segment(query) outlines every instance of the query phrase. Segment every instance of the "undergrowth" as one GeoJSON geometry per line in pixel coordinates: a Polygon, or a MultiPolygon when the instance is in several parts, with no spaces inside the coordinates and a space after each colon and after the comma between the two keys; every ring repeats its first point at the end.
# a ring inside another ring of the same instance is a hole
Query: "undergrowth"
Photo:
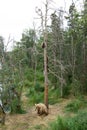
{"type": "Polygon", "coordinates": [[[74,99],[69,103],[65,106],[65,110],[69,112],[78,112],[78,110],[83,109],[87,106],[87,102],[85,98],[83,97],[79,97],[75,99],[74,99]]]}
{"type": "Polygon", "coordinates": [[[79,111],[76,116],[72,117],[58,117],[56,121],[50,123],[50,124],[47,130],[87,130],[87,111],[81,112],[83,111],[79,111]]]}
{"type": "MultiPolygon", "coordinates": [[[[36,84],[36,86],[28,89],[27,94],[26,92],[26,96],[29,98],[29,102],[31,105],[35,105],[33,104],[38,103],[43,102],[44,96],[43,86],[42,88],[40,85],[41,84],[36,84]]],[[[48,94],[49,96],[48,101],[50,105],[52,105],[59,102],[60,101],[59,94],[57,88],[56,90],[54,89],[55,90],[50,89],[48,94]]]]}

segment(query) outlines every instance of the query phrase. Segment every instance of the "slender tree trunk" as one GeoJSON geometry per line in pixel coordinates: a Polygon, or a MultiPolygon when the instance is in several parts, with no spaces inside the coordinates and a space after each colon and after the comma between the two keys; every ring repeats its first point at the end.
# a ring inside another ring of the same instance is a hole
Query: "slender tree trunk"
{"type": "Polygon", "coordinates": [[[45,84],[44,88],[45,86],[44,97],[44,102],[48,109],[48,78],[47,65],[47,51],[45,46],[44,51],[44,76],[45,80],[44,83],[45,81],[44,86],[45,84]]]}
{"type": "Polygon", "coordinates": [[[47,61],[48,63],[47,59],[48,61],[47,56],[47,19],[48,5],[48,0],[46,0],[45,10],[46,8],[45,13],[45,24],[44,37],[44,45],[45,43],[44,52],[44,86],[45,84],[44,88],[45,86],[44,97],[44,102],[48,109],[48,75],[47,68],[48,70],[47,65],[48,67],[47,63],[48,65],[47,61]]]}

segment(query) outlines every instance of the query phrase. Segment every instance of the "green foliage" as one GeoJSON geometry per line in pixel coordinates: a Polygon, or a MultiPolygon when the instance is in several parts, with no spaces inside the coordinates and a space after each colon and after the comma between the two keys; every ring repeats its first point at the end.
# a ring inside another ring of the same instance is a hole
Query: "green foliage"
{"type": "Polygon", "coordinates": [[[34,70],[30,68],[26,67],[25,70],[25,74],[24,72],[25,78],[25,79],[29,80],[31,82],[35,81],[34,80],[34,70]]]}
{"type": "MultiPolygon", "coordinates": [[[[40,83],[37,82],[34,87],[27,88],[27,92],[26,95],[29,99],[29,103],[32,105],[35,105],[33,104],[38,103],[43,102],[44,96],[44,87],[42,87],[40,83]]],[[[53,105],[54,104],[59,102],[62,100],[58,97],[60,97],[59,90],[60,89],[49,89],[49,96],[48,100],[49,104],[53,105]]]]}
{"type": "Polygon", "coordinates": [[[18,99],[16,97],[13,101],[12,99],[11,108],[12,113],[17,113],[17,111],[18,99]]]}
{"type": "Polygon", "coordinates": [[[81,93],[81,85],[80,81],[76,80],[74,80],[71,84],[70,86],[71,92],[74,96],[79,96],[81,93]]]}
{"type": "Polygon", "coordinates": [[[69,130],[86,130],[87,128],[87,110],[86,112],[82,112],[80,111],[76,116],[70,119],[70,122],[68,119],[69,123],[68,121],[68,126],[69,130]]]}
{"type": "Polygon", "coordinates": [[[49,104],[54,104],[58,102],[59,102],[59,95],[60,97],[59,89],[49,89],[49,104]]]}
{"type": "Polygon", "coordinates": [[[65,85],[67,86],[64,86],[63,91],[63,97],[69,96],[70,92],[71,89],[69,85],[65,85]]]}
{"type": "Polygon", "coordinates": [[[50,128],[49,126],[48,130],[68,130],[67,121],[64,119],[66,118],[58,117],[56,121],[50,123],[50,128]]]}
{"type": "Polygon", "coordinates": [[[76,99],[72,101],[66,106],[66,109],[67,111],[76,112],[81,108],[82,104],[82,102],[80,100],[76,99]]]}
{"type": "Polygon", "coordinates": [[[42,71],[38,70],[36,72],[36,80],[42,82],[44,82],[44,76],[42,71]]]}
{"type": "Polygon", "coordinates": [[[29,81],[30,80],[26,79],[25,78],[24,85],[26,88],[31,87],[35,84],[34,83],[29,81]]]}
{"type": "Polygon", "coordinates": [[[87,128],[87,111],[83,112],[80,111],[76,116],[72,117],[65,117],[67,118],[63,117],[58,117],[57,120],[51,123],[50,124],[49,128],[46,130],[86,130],[87,128]]]}
{"type": "MultiPolygon", "coordinates": [[[[35,86],[29,88],[29,90],[27,87],[27,91],[26,95],[29,99],[29,103],[32,105],[36,103],[43,102],[44,96],[44,86],[43,88],[41,84],[37,82],[35,85],[35,86]]],[[[59,91],[59,89],[49,89],[49,99],[48,100],[49,104],[54,104],[59,102],[62,100],[58,97],[60,96],[59,91]]]]}
{"type": "Polygon", "coordinates": [[[44,88],[45,87],[41,86],[41,84],[37,82],[34,87],[36,92],[44,92],[44,88]]]}
{"type": "Polygon", "coordinates": [[[30,98],[30,103],[33,104],[43,102],[44,94],[42,93],[34,93],[33,97],[30,98]]]}
{"type": "Polygon", "coordinates": [[[87,103],[86,99],[82,96],[78,96],[77,99],[73,99],[71,102],[66,105],[65,110],[71,112],[77,112],[82,109],[86,109],[84,108],[87,107],[87,103]]]}
{"type": "MultiPolygon", "coordinates": [[[[69,11],[69,16],[67,16],[68,24],[68,28],[63,30],[62,24],[62,15],[60,12],[59,15],[55,12],[51,15],[51,26],[47,28],[47,40],[48,48],[47,46],[48,64],[49,70],[48,74],[51,85],[57,88],[53,90],[50,86],[49,89],[49,104],[53,104],[58,102],[58,99],[60,95],[60,91],[59,89],[60,85],[60,81],[63,81],[63,90],[61,89],[63,93],[63,97],[68,95],[70,94],[76,96],[80,95],[82,93],[87,93],[87,59],[87,26],[87,4],[86,0],[85,0],[84,5],[84,9],[82,13],[80,14],[77,12],[76,7],[73,2],[70,6],[69,11]]],[[[43,101],[44,93],[44,86],[43,88],[44,78],[43,72],[44,68],[44,61],[43,48],[41,47],[41,43],[45,40],[42,34],[38,35],[39,39],[37,42],[36,34],[35,30],[31,29],[27,29],[22,33],[22,37],[20,41],[21,42],[16,42],[16,46],[14,48],[11,52],[6,52],[4,48],[4,40],[2,36],[0,36],[0,62],[2,66],[1,65],[0,74],[0,82],[5,85],[5,89],[9,89],[10,91],[10,86],[14,85],[15,83],[17,88],[17,92],[22,94],[22,86],[29,88],[27,95],[29,99],[32,104],[36,103],[41,102],[43,101]],[[19,83],[23,83],[22,84],[21,88],[19,83]]],[[[73,101],[65,107],[69,111],[73,111],[73,112],[77,111],[86,104],[87,106],[87,103],[84,103],[82,100],[78,99],[73,101]]],[[[19,102],[17,98],[12,101],[11,107],[12,105],[12,111],[17,112],[16,107],[19,102]]],[[[3,100],[9,99],[9,96],[7,91],[3,100]]]]}
{"type": "Polygon", "coordinates": [[[1,35],[0,37],[0,58],[3,57],[4,51],[4,39],[1,35]]]}
{"type": "Polygon", "coordinates": [[[42,125],[36,125],[34,128],[37,130],[41,130],[42,129],[42,125]]]}
{"type": "Polygon", "coordinates": [[[11,112],[13,113],[17,113],[17,111],[18,99],[16,97],[13,101],[12,99],[11,108],[11,112]]]}
{"type": "Polygon", "coordinates": [[[26,113],[26,111],[22,109],[22,107],[20,103],[19,105],[19,101],[16,97],[13,101],[12,99],[11,106],[11,113],[18,113],[22,114],[26,113]]]}
{"type": "Polygon", "coordinates": [[[26,96],[29,97],[29,102],[31,105],[35,105],[33,104],[38,103],[43,102],[44,94],[45,93],[36,91],[35,90],[34,86],[33,88],[29,88],[29,90],[27,92],[26,96]]]}

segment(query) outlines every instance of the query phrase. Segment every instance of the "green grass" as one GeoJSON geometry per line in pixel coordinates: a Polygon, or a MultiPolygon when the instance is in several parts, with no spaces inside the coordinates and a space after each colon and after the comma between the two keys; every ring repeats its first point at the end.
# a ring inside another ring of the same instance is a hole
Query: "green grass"
{"type": "Polygon", "coordinates": [[[85,98],[80,96],[81,97],[79,97],[76,99],[74,99],[69,103],[65,106],[65,110],[69,112],[75,112],[75,113],[79,111],[81,109],[85,109],[87,106],[87,102],[85,98]]]}
{"type": "Polygon", "coordinates": [[[40,125],[36,125],[34,128],[37,130],[41,130],[42,128],[42,126],[40,125]]]}
{"type": "Polygon", "coordinates": [[[55,121],[50,123],[49,128],[46,130],[87,130],[87,110],[83,112],[83,111],[78,112],[76,116],[72,117],[58,117],[56,121],[55,119],[55,121]]]}
{"type": "Polygon", "coordinates": [[[67,112],[68,111],[73,112],[77,112],[81,107],[83,104],[80,100],[76,99],[67,104],[65,108],[67,112]]]}
{"type": "Polygon", "coordinates": [[[65,119],[65,118],[58,117],[56,121],[50,123],[50,127],[46,130],[68,130],[67,127],[67,123],[65,119]]]}

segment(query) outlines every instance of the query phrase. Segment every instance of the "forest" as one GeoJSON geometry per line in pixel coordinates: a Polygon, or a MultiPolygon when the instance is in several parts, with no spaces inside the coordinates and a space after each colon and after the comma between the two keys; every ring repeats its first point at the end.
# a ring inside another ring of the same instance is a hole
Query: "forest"
{"type": "Polygon", "coordinates": [[[44,4],[45,12],[39,8],[36,9],[36,12],[39,18],[41,24],[37,31],[35,27],[26,29],[22,32],[22,36],[20,41],[14,41],[9,36],[7,46],[10,42],[14,45],[12,50],[8,52],[4,42],[4,36],[0,36],[0,121],[1,125],[0,126],[0,130],[60,130],[87,130],[87,0],[84,0],[83,7],[79,12],[73,0],[70,6],[68,13],[61,9],[52,11],[49,17],[49,5],[51,4],[50,0],[46,0],[46,3],[44,4]],[[35,104],[39,103],[44,103],[49,111],[49,114],[46,116],[38,116],[35,110],[35,104]],[[51,21],[49,25],[48,19],[51,21]],[[67,21],[67,25],[65,25],[65,21],[67,21]],[[16,121],[16,123],[13,122],[16,121]]]}

